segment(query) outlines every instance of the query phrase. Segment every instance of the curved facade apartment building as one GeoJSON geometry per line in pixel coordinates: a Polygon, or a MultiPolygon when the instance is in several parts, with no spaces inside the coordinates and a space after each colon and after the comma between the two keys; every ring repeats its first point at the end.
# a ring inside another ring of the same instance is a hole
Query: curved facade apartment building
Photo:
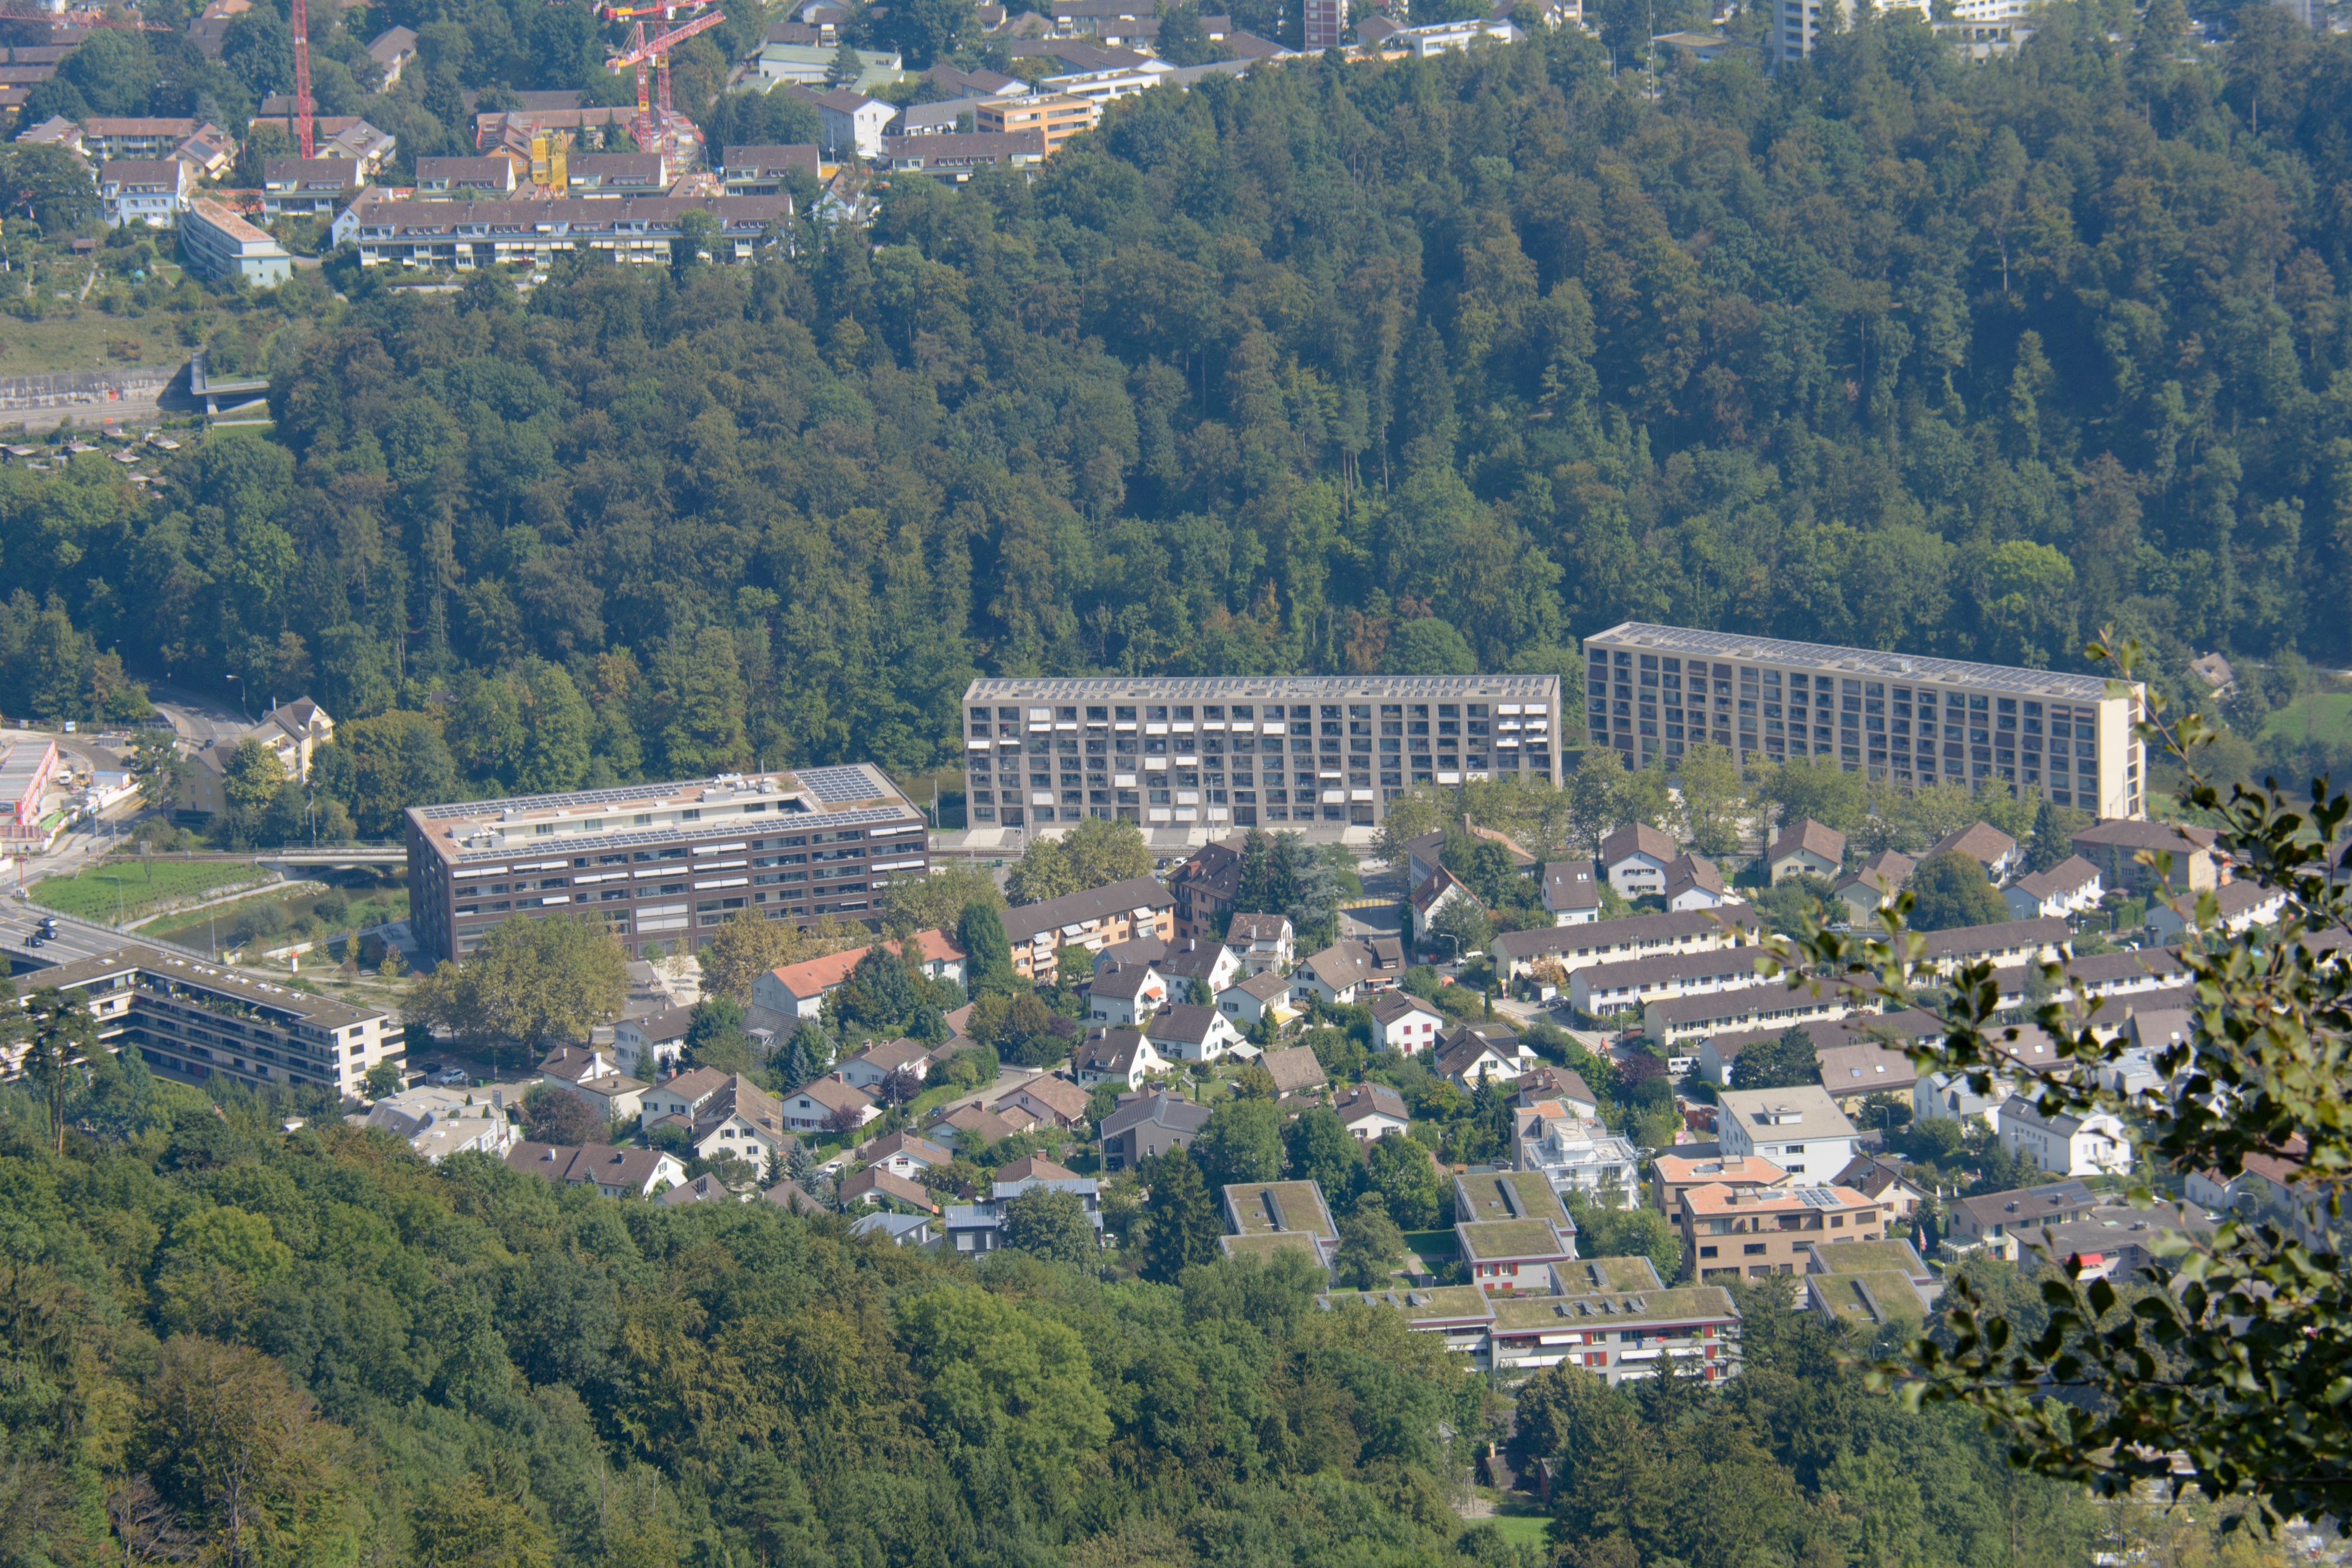
{"type": "Polygon", "coordinates": [[[1908,787],[1937,781],[2037,789],[2052,801],[2110,819],[2145,816],[2145,749],[2131,731],[2145,705],[2145,686],[2088,676],[1629,622],[1586,638],[1588,740],[1624,752],[1629,768],[1660,757],[1672,771],[1687,747],[1709,741],[1735,751],[1742,762],[1834,756],[1844,768],[1908,787]]]}
{"type": "Polygon", "coordinates": [[[633,958],[651,944],[671,952],[698,946],[712,929],[747,907],[803,925],[826,915],[870,923],[888,877],[928,873],[927,821],[875,767],[856,765],[414,808],[406,812],[412,933],[436,959],[462,959],[491,927],[511,918],[595,912],[633,958]]]}
{"type": "Polygon", "coordinates": [[[962,713],[971,826],[1037,828],[1096,818],[1217,832],[1269,824],[1339,829],[1377,824],[1387,802],[1413,784],[1457,784],[1475,778],[1528,777],[1559,782],[1560,679],[1549,675],[980,679],[968,687],[962,713]]]}

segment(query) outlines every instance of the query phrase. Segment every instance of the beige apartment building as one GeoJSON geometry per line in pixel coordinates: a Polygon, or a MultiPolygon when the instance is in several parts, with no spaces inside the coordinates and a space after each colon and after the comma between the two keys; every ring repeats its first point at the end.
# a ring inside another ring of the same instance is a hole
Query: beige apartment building
{"type": "Polygon", "coordinates": [[[1586,639],[1588,736],[1591,744],[1615,747],[1634,768],[1657,757],[1672,771],[1688,747],[1709,741],[1735,751],[1742,762],[1834,756],[1844,768],[1908,787],[1937,781],[2038,790],[2050,800],[2107,819],[2145,816],[2145,749],[2130,730],[2145,706],[2145,687],[2130,682],[2115,696],[2102,677],[1990,665],[1628,622],[1586,639]]]}
{"type": "Polygon", "coordinates": [[[1555,675],[987,678],[972,682],[964,697],[964,743],[971,826],[1042,828],[1097,817],[1155,827],[1205,828],[1213,837],[1259,825],[1372,826],[1408,786],[1514,777],[1559,783],[1560,679],[1555,675]]]}
{"type": "Polygon", "coordinates": [[[1094,127],[1100,118],[1101,105],[1089,99],[1066,94],[1018,99],[985,99],[973,110],[975,131],[982,133],[1040,132],[1047,157],[1071,138],[1094,127]]]}

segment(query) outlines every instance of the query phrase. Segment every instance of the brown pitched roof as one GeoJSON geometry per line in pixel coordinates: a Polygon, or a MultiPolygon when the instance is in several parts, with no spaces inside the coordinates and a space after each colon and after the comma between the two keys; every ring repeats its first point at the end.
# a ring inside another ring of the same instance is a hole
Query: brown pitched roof
{"type": "Polygon", "coordinates": [[[1842,862],[1846,842],[1845,835],[1809,818],[1784,827],[1767,852],[1768,864],[1801,852],[1812,853],[1835,864],[1842,862]]]}
{"type": "Polygon", "coordinates": [[[1001,1115],[974,1104],[967,1104],[940,1120],[935,1125],[947,1126],[958,1131],[973,1130],[985,1143],[993,1144],[1019,1130],[1001,1115]]]}
{"type": "Polygon", "coordinates": [[[938,1204],[929,1189],[880,1167],[871,1167],[844,1180],[839,1190],[842,1202],[845,1207],[866,1197],[883,1197],[892,1198],[932,1214],[940,1213],[938,1204]]]}
{"type": "Polygon", "coordinates": [[[1032,904],[1012,907],[1002,917],[1008,939],[1015,947],[1031,941],[1037,934],[1067,925],[1082,925],[1139,908],[1155,912],[1173,907],[1173,897],[1154,879],[1147,876],[1128,879],[1107,886],[1032,904]]]}
{"type": "Polygon", "coordinates": [[[1927,860],[1947,852],[1960,852],[1989,867],[2016,852],[2018,841],[1989,823],[1979,821],[1949,834],[1930,848],[1922,858],[1927,860]]]}
{"type": "Polygon", "coordinates": [[[1292,1094],[1320,1087],[1327,1082],[1326,1075],[1312,1050],[1304,1045],[1268,1051],[1262,1061],[1282,1094],[1292,1094]]]}
{"type": "Polygon", "coordinates": [[[1090,1097],[1087,1091],[1068,1080],[1046,1074],[1020,1085],[996,1103],[1000,1106],[1016,1095],[1024,1095],[1048,1107],[1066,1121],[1082,1120],[1087,1113],[1090,1097]]]}
{"type": "Polygon", "coordinates": [[[1358,1085],[1339,1095],[1334,1103],[1334,1108],[1343,1124],[1349,1124],[1374,1115],[1383,1115],[1402,1121],[1410,1121],[1409,1113],[1402,1098],[1396,1091],[1385,1085],[1367,1083],[1358,1085]]]}
{"type": "Polygon", "coordinates": [[[1055,1181],[1082,1179],[1077,1174],[1044,1156],[1032,1154],[997,1169],[993,1180],[998,1183],[1011,1183],[1027,1180],[1055,1181]]]}
{"type": "Polygon", "coordinates": [[[1673,837],[1646,823],[1633,822],[1624,826],[1604,838],[1601,845],[1601,862],[1605,869],[1636,854],[1646,855],[1664,864],[1675,858],[1676,852],[1673,837]]]}

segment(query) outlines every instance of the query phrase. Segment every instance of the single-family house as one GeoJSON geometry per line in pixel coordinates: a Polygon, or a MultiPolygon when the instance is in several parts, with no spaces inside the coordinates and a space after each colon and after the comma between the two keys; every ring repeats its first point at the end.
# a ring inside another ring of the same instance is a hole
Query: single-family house
{"type": "Polygon", "coordinates": [[[740,1074],[722,1074],[709,1069],[698,1069],[647,1090],[639,1123],[648,1134],[666,1125],[681,1129],[696,1156],[709,1161],[726,1154],[763,1168],[770,1158],[788,1152],[798,1142],[786,1132],[783,1112],[774,1098],[757,1083],[740,1074]]]}
{"type": "Polygon", "coordinates": [[[1601,913],[1600,881],[1594,863],[1587,859],[1548,862],[1542,873],[1541,901],[1556,925],[1570,925],[1598,921],[1601,913]]]}
{"type": "Polygon", "coordinates": [[[1724,1155],[1735,1157],[1755,1155],[1769,1161],[1788,1172],[1793,1186],[1825,1186],[1854,1158],[1859,1137],[1856,1128],[1825,1090],[1816,1084],[1762,1090],[1725,1090],[1718,1096],[1718,1133],[1724,1155]]]}
{"type": "MultiPolygon", "coordinates": [[[[1485,906],[1468,886],[1441,864],[1415,888],[1410,899],[1413,920],[1412,930],[1424,946],[1434,946],[1431,934],[1433,925],[1441,913],[1451,904],[1465,902],[1483,912],[1485,906]]],[[[1449,956],[1459,957],[1464,955],[1455,953],[1449,956]]]]}
{"type": "Polygon", "coordinates": [[[173,226],[194,188],[195,172],[190,164],[175,158],[154,160],[109,160],[99,172],[99,192],[106,220],[110,226],[137,224],[162,229],[173,226]]]}
{"type": "Polygon", "coordinates": [[[1899,1165],[1879,1156],[1860,1154],[1832,1178],[1832,1185],[1851,1187],[1885,1207],[1893,1221],[1908,1222],[1930,1198],[1929,1191],[1904,1175],[1899,1165]]]}
{"type": "Polygon", "coordinates": [[[950,1149],[903,1128],[873,1140],[856,1150],[856,1158],[871,1168],[880,1168],[906,1180],[919,1181],[924,1172],[950,1165],[956,1156],[950,1149]]]}
{"type": "Polygon", "coordinates": [[[1108,1082],[1133,1092],[1147,1078],[1168,1071],[1169,1064],[1148,1037],[1130,1026],[1089,1030],[1075,1052],[1076,1080],[1080,1086],[1089,1088],[1108,1082]]]}
{"type": "Polygon", "coordinates": [[[1293,925],[1286,915],[1236,911],[1232,917],[1223,941],[1238,954],[1242,965],[1252,976],[1272,969],[1287,970],[1297,960],[1293,925]]]}
{"type": "Polygon", "coordinates": [[[853,1237],[877,1236],[900,1248],[929,1246],[938,1234],[938,1221],[933,1216],[919,1213],[909,1214],[881,1208],[871,1208],[852,1222],[848,1229],[853,1237]]]}
{"type": "Polygon", "coordinates": [[[2147,896],[2161,879],[2152,858],[2168,853],[2171,858],[2168,883],[2175,891],[2201,892],[2221,886],[2222,862],[2216,847],[2218,835],[2210,829],[2129,819],[2104,820],[2073,835],[2073,852],[2100,869],[2105,888],[2136,896],[2147,896]],[[2141,864],[2137,858],[2144,852],[2152,856],[2150,863],[2141,864]]]}
{"type": "Polygon", "coordinates": [[[416,56],[418,35],[407,27],[395,26],[377,35],[366,47],[367,55],[383,72],[381,90],[388,91],[400,81],[405,65],[416,56]]]}
{"type": "Polygon", "coordinates": [[[1313,998],[1328,1006],[1345,1006],[1356,1002],[1371,977],[1355,955],[1335,946],[1306,957],[1289,975],[1291,998],[1302,1004],[1313,998]]]}
{"type": "Polygon", "coordinates": [[[872,1097],[838,1078],[828,1076],[814,1080],[782,1098],[782,1112],[786,1126],[795,1130],[831,1129],[840,1123],[853,1128],[878,1119],[883,1110],[872,1097]]]}
{"type": "Polygon", "coordinates": [[[1885,1093],[1897,1096],[1908,1105],[1918,1077],[1906,1051],[1872,1040],[1846,1036],[1847,1043],[1817,1046],[1822,1084],[1832,1098],[1859,1115],[1858,1103],[1872,1094],[1885,1093]]]}
{"type": "Polygon", "coordinates": [[[2073,855],[2046,870],[2022,876],[2001,891],[2012,919],[2063,918],[2097,907],[2105,889],[2098,868],[2079,855],[2073,855]]]}
{"type": "Polygon", "coordinates": [[[681,1186],[687,1178],[685,1166],[666,1151],[599,1145],[571,1146],[523,1141],[509,1149],[504,1159],[509,1169],[541,1176],[561,1186],[593,1183],[602,1195],[609,1197],[652,1197],[666,1186],[681,1186]]]}
{"type": "Polygon", "coordinates": [[[835,90],[814,96],[820,125],[821,144],[828,151],[877,161],[884,156],[883,131],[897,112],[896,105],[855,91],[835,90]]]}
{"type": "Polygon", "coordinates": [[[651,1080],[678,1064],[684,1051],[686,1037],[692,1021],[691,1007],[671,1007],[653,1013],[619,1020],[614,1027],[614,1054],[623,1071],[651,1080]]]}
{"type": "Polygon", "coordinates": [[[1998,1079],[1991,1081],[1986,1092],[1980,1093],[1969,1085],[1966,1073],[1932,1071],[1918,1080],[1913,1090],[1914,1122],[1949,1119],[1964,1125],[1973,1121],[1997,1130],[2000,1111],[2010,1087],[1998,1079]]]}
{"type": "Polygon", "coordinates": [[[1958,1198],[1948,1207],[1947,1235],[1950,1245],[1964,1250],[1981,1249],[1991,1256],[2015,1261],[2020,1243],[2028,1234],[2045,1228],[2071,1224],[2087,1218],[2099,1207],[2097,1197],[2080,1180],[2066,1180],[2039,1186],[1958,1198]]]}
{"type": "Polygon", "coordinates": [[[1498,1023],[1458,1026],[1440,1038],[1433,1065],[1439,1074],[1468,1089],[1490,1078],[1515,1080],[1536,1066],[1538,1058],[1509,1029],[1498,1023]]]}
{"type": "MultiPolygon", "coordinates": [[[[2240,936],[2255,926],[2275,925],[2284,915],[2287,900],[2286,891],[2242,878],[2210,891],[2216,903],[2216,915],[2210,931],[2223,936],[2240,936]]],[[[2177,910],[2168,903],[2153,902],[2147,909],[2147,924],[2158,940],[2168,944],[2182,942],[2199,927],[2200,893],[2174,894],[2182,907],[2177,910]]]]}
{"type": "Polygon", "coordinates": [[[2018,862],[2021,849],[2015,838],[1982,821],[1947,835],[1930,847],[1921,858],[1922,862],[1948,853],[1960,853],[1979,862],[1989,880],[1998,885],[2018,862]]]}
{"type": "Polygon", "coordinates": [[[1849,918],[1857,923],[1866,922],[1879,910],[1891,905],[1908,881],[1917,863],[1911,858],[1893,850],[1882,850],[1866,858],[1855,873],[1838,882],[1834,893],[1849,907],[1849,918]]]}
{"type": "MultiPolygon", "coordinates": [[[[869,948],[859,948],[776,968],[754,979],[751,998],[754,1009],[765,1009],[786,1018],[816,1018],[821,1012],[824,998],[842,986],[869,948]]],[[[915,933],[913,960],[928,979],[963,982],[965,953],[949,933],[935,928],[915,933]]],[[[902,945],[894,940],[882,943],[883,950],[895,956],[905,956],[902,945]]]]}
{"type": "Polygon", "coordinates": [[[749,1202],[752,1195],[732,1191],[715,1173],[704,1173],[658,1194],[652,1201],[666,1207],[677,1207],[704,1202],[749,1202]]]}
{"type": "Polygon", "coordinates": [[[1099,1135],[1105,1172],[1132,1170],[1174,1148],[1189,1148],[1209,1118],[1209,1109],[1167,1092],[1155,1091],[1127,1097],[1100,1122],[1099,1135]]]}
{"type": "Polygon", "coordinates": [[[2133,1162],[2130,1136],[2120,1118],[2105,1111],[2042,1113],[2027,1095],[2012,1096],[2001,1105],[1998,1133],[2000,1143],[2017,1160],[2053,1175],[2073,1177],[2101,1174],[2127,1174],[2133,1162]]]}
{"type": "Polygon", "coordinates": [[[1343,936],[1333,946],[1352,958],[1366,970],[1367,978],[1359,994],[1360,1000],[1382,993],[1399,985],[1409,966],[1402,936],[1343,936]]]}
{"type": "Polygon", "coordinates": [[[992,1145],[1034,1124],[1027,1121],[1025,1112],[1008,1117],[975,1103],[967,1103],[936,1120],[931,1130],[941,1137],[962,1143],[962,1134],[969,1134],[983,1147],[992,1145]]]}
{"type": "Polygon", "coordinates": [[[836,1063],[834,1075],[849,1084],[877,1098],[888,1098],[887,1088],[895,1078],[904,1084],[902,1074],[911,1074],[918,1082],[926,1075],[931,1061],[931,1048],[909,1039],[902,1038],[887,1041],[872,1041],[836,1063]]]}
{"type": "Polygon", "coordinates": [[[1343,1091],[1333,1103],[1333,1109],[1353,1137],[1369,1144],[1391,1133],[1406,1134],[1410,1129],[1410,1113],[1396,1090],[1381,1084],[1365,1083],[1343,1091]]]}
{"type": "Polygon", "coordinates": [[[1244,1043],[1244,1034],[1230,1017],[1214,1007],[1180,1003],[1160,1012],[1145,1025],[1145,1033],[1164,1058],[1171,1061],[1201,1062],[1217,1061],[1233,1046],[1244,1043]]]}
{"type": "Polygon", "coordinates": [[[347,1115],[345,1121],[359,1127],[386,1132],[404,1140],[429,1164],[436,1165],[457,1152],[476,1151],[501,1159],[520,1135],[506,1113],[512,1092],[494,1085],[481,1089],[421,1085],[375,1101],[366,1111],[347,1115]]]}
{"type": "Polygon", "coordinates": [[[1287,1004],[1291,988],[1288,977],[1271,971],[1233,983],[1217,995],[1219,1009],[1253,1029],[1271,1011],[1280,1019],[1288,1015],[1287,1004]]]}
{"type": "Polygon", "coordinates": [[[1098,1027],[1140,1025],[1170,1002],[1170,984],[1149,964],[1108,964],[1096,969],[1087,998],[1089,1023],[1098,1027]]]}
{"type": "Polygon", "coordinates": [[[1846,835],[1807,817],[1793,824],[1785,824],[1765,854],[1771,882],[1777,883],[1793,875],[1808,874],[1833,881],[1843,869],[1846,835]]]}
{"type": "Polygon", "coordinates": [[[921,1185],[880,1166],[870,1166],[842,1180],[838,1189],[839,1200],[845,1210],[872,1206],[895,1204],[927,1214],[938,1214],[940,1208],[934,1195],[921,1185]]]}
{"type": "Polygon", "coordinates": [[[644,1092],[651,1086],[621,1071],[617,1063],[603,1051],[592,1046],[569,1045],[558,1048],[541,1063],[540,1072],[551,1085],[565,1090],[584,1102],[607,1122],[634,1119],[639,1114],[644,1092]]]}
{"type": "Polygon", "coordinates": [[[1207,842],[1170,871],[1168,888],[1174,901],[1174,936],[1202,942],[1214,939],[1216,925],[1222,915],[1234,908],[1238,894],[1242,850],[1245,841],[1241,834],[1207,842]]]}
{"type": "Polygon", "coordinates": [[[1672,836],[1646,823],[1633,822],[1617,830],[1601,841],[1600,867],[1620,894],[1627,898],[1664,894],[1668,866],[1675,860],[1677,852],[1672,836]]]}
{"type": "Polygon", "coordinates": [[[1262,1063],[1273,1079],[1278,1093],[1285,1099],[1318,1094],[1328,1082],[1321,1064],[1311,1049],[1305,1046],[1295,1046],[1267,1051],[1262,1063]]]}
{"type": "Polygon", "coordinates": [[[1666,869],[1663,894],[1668,911],[1680,912],[1717,909],[1740,901],[1727,888],[1717,867],[1706,857],[1688,851],[1671,861],[1666,869]]]}
{"type": "Polygon", "coordinates": [[[1034,1118],[1036,1123],[1067,1130],[1077,1127],[1087,1119],[1090,1095],[1069,1079],[1042,1074],[1015,1088],[994,1103],[992,1109],[1000,1115],[1008,1115],[1016,1109],[1034,1118]]]}
{"type": "Polygon", "coordinates": [[[1446,1024],[1445,1016],[1433,1004],[1421,998],[1401,990],[1391,989],[1372,998],[1368,1008],[1371,1019],[1371,1048],[1375,1051],[1390,1051],[1410,1055],[1433,1048],[1446,1024]]]}
{"type": "Polygon", "coordinates": [[[1155,968],[1169,981],[1171,998],[1189,1000],[1196,997],[1196,985],[1213,1001],[1215,995],[1245,973],[1242,959],[1230,946],[1213,940],[1203,942],[1181,937],[1165,945],[1167,951],[1152,961],[1155,968]]]}
{"type": "Polygon", "coordinates": [[[1539,1061],[1533,1069],[1521,1074],[1517,1081],[1517,1104],[1525,1107],[1549,1101],[1562,1106],[1570,1113],[1591,1120],[1599,1116],[1600,1101],[1579,1071],[1539,1061]]]}
{"type": "Polygon", "coordinates": [[[945,1215],[945,1229],[951,1248],[958,1252],[977,1254],[992,1250],[1003,1243],[1003,1228],[1007,1206],[1022,1194],[1039,1187],[1076,1196],[1093,1225],[1100,1246],[1103,1226],[1097,1181],[1080,1176],[1045,1161],[1032,1169],[1057,1173],[1053,1175],[1032,1174],[1014,1178],[1008,1174],[1015,1167],[1007,1166],[992,1185],[988,1195],[972,1203],[950,1205],[945,1215]]]}

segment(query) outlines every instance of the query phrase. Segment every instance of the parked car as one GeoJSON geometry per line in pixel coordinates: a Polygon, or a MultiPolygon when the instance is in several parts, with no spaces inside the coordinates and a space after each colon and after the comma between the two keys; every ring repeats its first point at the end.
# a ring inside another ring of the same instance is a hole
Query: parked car
{"type": "Polygon", "coordinates": [[[445,1069],[435,1076],[433,1081],[437,1086],[461,1086],[468,1082],[468,1074],[461,1068],[452,1067],[445,1069]]]}

